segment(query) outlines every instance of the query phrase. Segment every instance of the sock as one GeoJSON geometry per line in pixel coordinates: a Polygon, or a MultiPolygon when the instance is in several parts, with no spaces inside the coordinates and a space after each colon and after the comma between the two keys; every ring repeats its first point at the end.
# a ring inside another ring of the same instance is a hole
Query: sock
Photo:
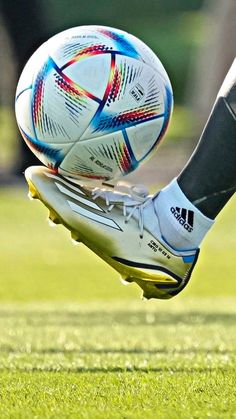
{"type": "Polygon", "coordinates": [[[172,247],[177,250],[189,250],[198,248],[201,242],[210,228],[215,221],[207,217],[196,207],[188,200],[179,186],[175,178],[169,185],[162,190],[154,199],[154,205],[159,221],[161,233],[165,241],[172,247]]]}

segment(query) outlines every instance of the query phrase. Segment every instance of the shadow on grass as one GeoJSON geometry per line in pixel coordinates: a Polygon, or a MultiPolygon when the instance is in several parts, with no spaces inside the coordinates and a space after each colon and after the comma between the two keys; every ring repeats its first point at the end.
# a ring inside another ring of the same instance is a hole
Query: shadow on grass
{"type": "Polygon", "coordinates": [[[23,322],[25,326],[46,326],[70,327],[109,326],[113,326],[117,325],[126,326],[141,326],[148,325],[152,326],[169,325],[176,325],[180,324],[187,325],[209,325],[218,323],[227,325],[235,324],[236,320],[236,313],[226,313],[212,312],[208,313],[203,311],[187,311],[184,313],[178,313],[148,312],[128,310],[126,311],[93,311],[89,312],[41,311],[13,311],[2,310],[0,313],[0,322],[11,321],[14,323],[23,322]]]}
{"type": "MultiPolygon", "coordinates": [[[[164,355],[169,354],[177,354],[181,355],[194,353],[195,354],[202,354],[200,353],[209,354],[222,354],[236,353],[236,350],[227,350],[223,351],[219,349],[215,348],[216,349],[209,349],[192,347],[185,349],[172,350],[165,348],[150,349],[140,348],[126,349],[128,348],[111,348],[95,349],[93,348],[89,349],[73,350],[69,351],[69,353],[90,354],[135,354],[145,354],[149,355],[162,354],[164,355]]],[[[51,348],[49,350],[40,352],[41,351],[36,350],[37,353],[60,353],[61,351],[57,349],[51,348]]],[[[68,353],[67,350],[63,352],[68,353]]]]}
{"type": "Polygon", "coordinates": [[[154,348],[150,349],[137,347],[135,348],[114,348],[110,347],[102,348],[92,348],[94,347],[68,349],[54,348],[31,348],[30,351],[22,347],[20,348],[15,347],[8,345],[4,344],[0,346],[0,353],[9,353],[21,355],[51,355],[64,354],[65,356],[70,355],[76,355],[78,356],[86,354],[91,355],[115,354],[126,355],[130,354],[131,355],[187,355],[194,354],[203,355],[207,356],[208,354],[215,355],[223,355],[236,354],[236,349],[205,348],[200,346],[198,347],[194,346],[186,348],[170,349],[165,347],[161,348],[154,348]]]}
{"type": "Polygon", "coordinates": [[[144,367],[138,366],[122,367],[116,366],[112,367],[82,367],[68,368],[60,366],[59,368],[47,367],[39,368],[41,367],[35,367],[5,368],[4,369],[0,368],[0,372],[1,371],[32,373],[43,373],[47,372],[58,373],[73,373],[78,374],[95,373],[134,373],[136,372],[148,374],[149,373],[170,373],[168,374],[183,373],[192,374],[201,373],[205,374],[214,372],[230,373],[234,373],[235,369],[233,366],[217,367],[196,367],[169,367],[144,367]]]}

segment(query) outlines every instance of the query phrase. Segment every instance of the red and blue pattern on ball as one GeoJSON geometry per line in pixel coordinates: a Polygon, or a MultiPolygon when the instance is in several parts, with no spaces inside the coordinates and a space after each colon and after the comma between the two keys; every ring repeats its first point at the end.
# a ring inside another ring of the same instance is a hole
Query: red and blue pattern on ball
{"type": "MultiPolygon", "coordinates": [[[[34,138],[33,138],[21,129],[23,136],[28,144],[38,152],[44,154],[52,163],[55,168],[59,166],[65,156],[61,149],[56,150],[56,145],[52,147],[44,141],[38,140],[37,135],[37,131],[41,132],[46,139],[47,132],[53,137],[56,129],[60,129],[63,134],[66,134],[65,128],[61,127],[57,124],[45,113],[43,100],[45,85],[45,80],[51,71],[54,71],[55,83],[61,95],[64,97],[65,105],[74,123],[79,118],[80,110],[86,106],[87,99],[90,99],[98,103],[98,108],[90,123],[90,127],[95,133],[100,132],[104,134],[111,133],[117,131],[122,131],[123,135],[123,141],[115,146],[110,151],[115,158],[120,169],[124,173],[128,173],[140,164],[135,158],[130,145],[127,133],[126,128],[159,118],[164,118],[162,129],[159,138],[161,138],[168,125],[169,116],[172,106],[172,94],[166,86],[166,100],[164,113],[159,113],[160,108],[157,98],[157,93],[150,88],[150,90],[143,105],[131,110],[127,109],[119,113],[110,110],[110,105],[120,98],[125,91],[129,84],[134,82],[135,78],[140,76],[140,68],[135,68],[124,61],[119,63],[119,68],[116,62],[116,56],[127,56],[143,62],[143,59],[130,42],[121,34],[115,33],[110,30],[101,28],[99,30],[101,34],[114,41],[114,47],[108,46],[101,44],[84,46],[75,50],[73,45],[67,48],[66,54],[70,56],[72,51],[74,55],[63,65],[60,68],[50,56],[38,73],[32,87],[32,119],[34,138]],[[90,92],[84,89],[72,80],[65,74],[64,70],[71,65],[83,59],[102,54],[110,54],[111,59],[109,79],[102,99],[98,98],[90,92]]],[[[153,147],[157,144],[157,140],[153,147]]]]}

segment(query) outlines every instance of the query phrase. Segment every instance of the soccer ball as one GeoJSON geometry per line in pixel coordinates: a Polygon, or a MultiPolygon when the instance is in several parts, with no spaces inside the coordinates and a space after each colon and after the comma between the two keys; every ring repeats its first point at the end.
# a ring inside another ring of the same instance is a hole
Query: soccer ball
{"type": "Polygon", "coordinates": [[[48,167],[65,176],[94,178],[107,180],[128,174],[144,162],[156,148],[165,132],[172,112],[173,102],[172,88],[167,74],[163,66],[152,50],[136,37],[121,30],[102,26],[82,26],[66,30],[52,37],[35,51],[24,68],[17,86],[15,107],[18,126],[25,141],[36,156],[48,167]]]}

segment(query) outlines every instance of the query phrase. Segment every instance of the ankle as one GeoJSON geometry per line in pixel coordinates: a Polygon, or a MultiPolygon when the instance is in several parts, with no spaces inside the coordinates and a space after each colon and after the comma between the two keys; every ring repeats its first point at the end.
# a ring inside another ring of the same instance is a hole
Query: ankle
{"type": "Polygon", "coordinates": [[[160,192],[154,200],[154,204],[163,237],[169,245],[178,250],[188,250],[197,248],[200,244],[210,228],[213,225],[214,221],[205,216],[199,209],[195,207],[191,201],[190,202],[179,186],[177,180],[175,179],[160,192]]]}

